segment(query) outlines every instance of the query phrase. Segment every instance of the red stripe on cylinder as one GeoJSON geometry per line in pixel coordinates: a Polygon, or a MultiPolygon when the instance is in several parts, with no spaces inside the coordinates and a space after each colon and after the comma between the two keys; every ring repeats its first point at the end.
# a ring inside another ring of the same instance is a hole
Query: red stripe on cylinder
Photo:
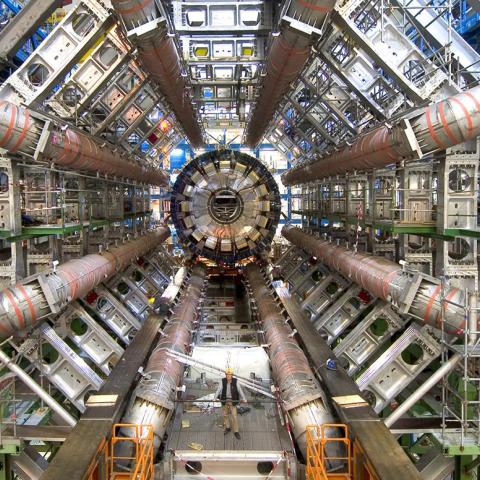
{"type": "Polygon", "coordinates": [[[393,161],[397,161],[398,159],[398,155],[393,152],[392,151],[392,147],[390,143],[390,133],[387,128],[384,131],[384,139],[382,147],[383,147],[384,151],[384,153],[388,155],[393,161]]]}
{"type": "Polygon", "coordinates": [[[390,272],[383,280],[382,290],[383,296],[382,298],[386,299],[388,295],[388,291],[391,279],[395,277],[400,271],[401,273],[401,269],[398,269],[400,270],[390,272]]]}
{"type": "Polygon", "coordinates": [[[428,323],[428,319],[430,314],[431,309],[436,298],[440,292],[441,288],[441,285],[438,285],[435,289],[427,304],[425,311],[424,319],[425,323],[428,323]]]}
{"type": "Polygon", "coordinates": [[[471,137],[473,133],[473,120],[471,115],[466,107],[461,100],[460,100],[456,98],[451,98],[450,100],[460,106],[465,116],[468,125],[467,128],[468,133],[466,137],[467,139],[471,137]]]}
{"type": "MultiPolygon", "coordinates": [[[[458,291],[458,289],[456,288],[452,288],[444,300],[443,305],[445,312],[447,311],[449,303],[448,303],[458,291]]],[[[437,316],[436,321],[436,325],[438,329],[441,329],[441,321],[442,315],[441,317],[440,312],[437,316]]]]}
{"type": "Polygon", "coordinates": [[[1,139],[0,140],[0,147],[1,147],[5,146],[8,141],[9,140],[14,128],[15,124],[16,117],[18,109],[16,105],[10,104],[10,118],[9,125],[5,133],[1,139]]]}
{"type": "Polygon", "coordinates": [[[468,97],[474,102],[477,112],[478,113],[480,113],[480,103],[474,95],[470,92],[464,92],[464,95],[468,97]]]}
{"type": "Polygon", "coordinates": [[[26,110],[25,113],[25,120],[24,125],[16,144],[14,146],[10,151],[15,152],[19,149],[23,142],[25,138],[28,131],[28,129],[30,125],[30,114],[28,110],[26,110]]]}
{"type": "Polygon", "coordinates": [[[11,304],[13,307],[18,320],[20,324],[20,329],[24,329],[26,325],[26,323],[22,313],[13,295],[8,288],[3,291],[11,304]]]}
{"type": "Polygon", "coordinates": [[[31,320],[32,324],[36,319],[36,312],[32,301],[22,284],[17,284],[16,286],[26,301],[30,312],[31,320]]]}
{"type": "Polygon", "coordinates": [[[428,129],[432,137],[432,138],[440,149],[442,149],[442,150],[446,148],[444,144],[442,143],[438,137],[432,124],[430,112],[430,107],[431,106],[427,107],[425,111],[427,124],[428,129]]]}
{"type": "Polygon", "coordinates": [[[129,8],[121,8],[116,6],[114,7],[117,12],[121,15],[126,15],[138,12],[147,6],[152,3],[152,0],[145,0],[139,4],[133,6],[129,8]]]}
{"type": "Polygon", "coordinates": [[[67,157],[68,153],[70,149],[70,140],[68,134],[68,129],[65,133],[64,137],[62,140],[63,152],[61,156],[57,158],[57,163],[63,164],[65,161],[67,157]]]}
{"type": "Polygon", "coordinates": [[[66,266],[63,266],[62,270],[57,273],[61,276],[63,273],[67,278],[67,284],[69,288],[70,292],[70,295],[72,299],[76,299],[77,297],[77,293],[79,286],[79,278],[73,275],[67,270],[66,266]]]}
{"type": "Polygon", "coordinates": [[[332,11],[332,7],[326,7],[314,4],[310,2],[308,2],[304,0],[297,0],[297,3],[306,8],[316,11],[324,12],[327,13],[332,11]]]}

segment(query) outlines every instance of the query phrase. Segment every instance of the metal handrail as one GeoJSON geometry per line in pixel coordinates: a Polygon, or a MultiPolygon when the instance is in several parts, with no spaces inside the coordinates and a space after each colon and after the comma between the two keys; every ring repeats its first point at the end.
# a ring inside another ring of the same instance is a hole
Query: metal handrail
{"type": "Polygon", "coordinates": [[[352,479],[352,454],[351,443],[348,434],[348,426],[344,424],[323,424],[321,425],[307,425],[306,430],[307,454],[306,476],[307,480],[331,480],[340,479],[347,480],[352,479]],[[345,456],[338,455],[330,456],[326,453],[328,444],[339,444],[344,446],[346,452],[345,456]],[[343,464],[343,470],[335,469],[335,472],[328,472],[326,465],[331,464],[343,464]]]}
{"type": "Polygon", "coordinates": [[[153,480],[154,476],[154,467],[153,463],[154,455],[154,434],[152,425],[130,424],[114,424],[112,430],[112,437],[110,441],[110,454],[109,463],[111,476],[121,475],[123,478],[128,478],[138,480],[153,480]],[[129,443],[133,445],[134,449],[134,454],[130,455],[119,455],[115,454],[115,448],[117,444],[124,444],[129,443]],[[123,461],[131,462],[130,472],[127,477],[124,469],[116,470],[115,465],[123,461]],[[128,436],[128,432],[133,430],[133,435],[128,436]]]}

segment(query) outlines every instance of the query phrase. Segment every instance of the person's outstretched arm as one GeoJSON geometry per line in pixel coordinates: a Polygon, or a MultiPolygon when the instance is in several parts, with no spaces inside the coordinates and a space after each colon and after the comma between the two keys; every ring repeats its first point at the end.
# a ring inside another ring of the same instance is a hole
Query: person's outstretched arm
{"type": "Polygon", "coordinates": [[[220,399],[220,397],[222,390],[222,382],[220,382],[218,387],[216,391],[214,396],[214,400],[216,400],[220,399]]]}
{"type": "Polygon", "coordinates": [[[244,403],[247,403],[247,399],[245,395],[244,391],[240,383],[237,380],[237,390],[239,394],[240,400],[240,401],[244,403]]]}

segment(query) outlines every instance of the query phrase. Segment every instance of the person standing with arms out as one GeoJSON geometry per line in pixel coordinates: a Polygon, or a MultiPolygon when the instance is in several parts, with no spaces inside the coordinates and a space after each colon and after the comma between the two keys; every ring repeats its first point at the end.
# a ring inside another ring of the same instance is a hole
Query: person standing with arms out
{"type": "Polygon", "coordinates": [[[223,410],[224,419],[225,435],[229,433],[233,429],[234,434],[237,439],[241,438],[239,431],[237,413],[237,406],[239,402],[244,403],[248,402],[241,386],[233,376],[233,369],[228,367],[225,371],[225,376],[220,383],[215,395],[215,400],[220,400],[223,410]]]}

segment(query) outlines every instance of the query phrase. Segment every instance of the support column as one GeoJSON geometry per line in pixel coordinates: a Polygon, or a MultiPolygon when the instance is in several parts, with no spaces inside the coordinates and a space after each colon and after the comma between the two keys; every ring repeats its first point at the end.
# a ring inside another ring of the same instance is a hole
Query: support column
{"type": "Polygon", "coordinates": [[[85,177],[79,177],[78,182],[78,203],[79,201],[78,212],[79,220],[81,228],[80,237],[81,235],[81,255],[83,256],[88,254],[89,236],[89,231],[90,229],[88,225],[86,227],[84,224],[91,221],[91,216],[87,210],[86,199],[87,198],[86,191],[86,184],[85,177]]]}
{"type": "MultiPolygon", "coordinates": [[[[0,220],[1,228],[9,229],[12,236],[21,235],[22,231],[22,223],[20,185],[20,169],[14,161],[5,157],[0,157],[0,166],[3,171],[0,175],[6,175],[2,180],[0,186],[0,220]]],[[[22,239],[10,243],[11,255],[11,281],[16,282],[26,276],[26,254],[22,239]]]]}
{"type": "Polygon", "coordinates": [[[437,222],[437,233],[444,235],[450,235],[455,237],[453,241],[447,241],[437,240],[435,275],[448,277],[453,285],[460,288],[467,288],[471,291],[476,291],[478,282],[477,249],[477,238],[461,235],[464,231],[477,229],[477,213],[478,201],[477,196],[478,154],[479,150],[477,141],[463,144],[447,150],[445,155],[439,156],[437,222]]]}
{"type": "MultiPolygon", "coordinates": [[[[399,220],[402,226],[409,226],[412,232],[417,228],[434,224],[433,211],[433,193],[432,188],[433,174],[432,163],[416,163],[410,162],[398,168],[398,176],[399,220]]],[[[415,269],[428,274],[432,274],[431,240],[426,237],[413,234],[399,234],[399,259],[404,259],[415,269]]]]}

